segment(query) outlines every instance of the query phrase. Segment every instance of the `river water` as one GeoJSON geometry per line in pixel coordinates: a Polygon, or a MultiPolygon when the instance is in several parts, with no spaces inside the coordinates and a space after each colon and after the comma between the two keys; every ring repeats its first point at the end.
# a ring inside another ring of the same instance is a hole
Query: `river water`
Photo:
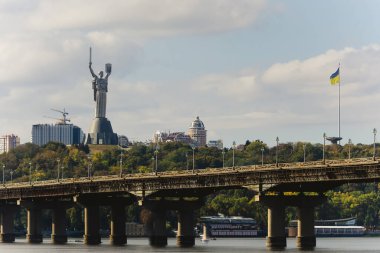
{"type": "MultiPolygon", "coordinates": [[[[153,248],[148,245],[148,240],[144,238],[139,239],[129,238],[126,246],[117,247],[109,245],[108,240],[104,239],[101,245],[95,246],[86,246],[74,239],[70,239],[67,245],[53,245],[50,240],[45,239],[44,243],[35,245],[29,244],[24,239],[16,239],[16,242],[11,244],[0,244],[0,252],[23,253],[44,253],[67,252],[121,252],[143,253],[150,252],[172,252],[185,253],[192,252],[245,253],[245,252],[256,253],[273,252],[265,247],[265,238],[245,239],[219,239],[210,241],[206,244],[197,239],[195,247],[191,248],[180,248],[175,245],[175,239],[169,239],[167,248],[153,248]]],[[[326,253],[357,252],[380,252],[380,237],[362,237],[358,238],[317,238],[317,246],[313,253],[317,253],[321,252],[326,253]]],[[[307,252],[296,249],[296,242],[294,238],[287,238],[288,247],[282,252],[307,252]]]]}

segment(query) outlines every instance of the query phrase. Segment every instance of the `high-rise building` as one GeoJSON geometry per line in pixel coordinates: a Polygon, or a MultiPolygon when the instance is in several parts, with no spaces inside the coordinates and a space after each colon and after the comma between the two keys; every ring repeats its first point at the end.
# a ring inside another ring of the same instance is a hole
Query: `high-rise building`
{"type": "Polygon", "coordinates": [[[8,152],[12,149],[19,145],[20,145],[20,138],[17,136],[13,134],[9,135],[5,135],[1,137],[0,138],[0,153],[8,152]]]}
{"type": "Polygon", "coordinates": [[[207,129],[206,131],[203,123],[199,118],[199,116],[197,116],[195,120],[192,122],[190,128],[189,126],[188,134],[194,142],[195,145],[198,146],[204,146],[206,145],[207,137],[207,129]]]}
{"type": "Polygon", "coordinates": [[[37,124],[32,126],[32,143],[41,146],[46,144],[51,141],[56,142],[62,143],[68,145],[79,144],[83,142],[84,135],[82,129],[72,124],[37,124]]]}

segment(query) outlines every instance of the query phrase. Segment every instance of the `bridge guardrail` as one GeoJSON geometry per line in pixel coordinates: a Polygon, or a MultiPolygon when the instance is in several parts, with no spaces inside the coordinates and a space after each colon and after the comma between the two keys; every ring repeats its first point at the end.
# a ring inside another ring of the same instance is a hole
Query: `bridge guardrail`
{"type": "Polygon", "coordinates": [[[73,178],[59,179],[59,181],[56,179],[28,182],[7,182],[1,186],[4,188],[8,188],[31,187],[43,185],[65,184],[80,183],[85,183],[93,181],[123,180],[163,177],[175,177],[197,175],[218,174],[222,174],[234,172],[255,171],[264,171],[284,169],[294,169],[317,168],[343,165],[368,164],[379,163],[379,160],[373,160],[373,156],[368,158],[359,158],[335,160],[317,161],[304,162],[286,163],[279,163],[277,167],[276,164],[252,165],[231,167],[198,169],[193,174],[191,170],[170,171],[162,172],[158,172],[156,176],[154,173],[140,173],[126,174],[121,177],[117,175],[99,176],[95,176],[90,178],[86,177],[73,178]]]}

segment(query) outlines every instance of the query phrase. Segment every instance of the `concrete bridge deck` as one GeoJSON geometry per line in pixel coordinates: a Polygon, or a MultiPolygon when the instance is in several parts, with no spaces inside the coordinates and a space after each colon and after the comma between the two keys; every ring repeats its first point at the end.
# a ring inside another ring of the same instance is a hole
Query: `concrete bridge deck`
{"type": "Polygon", "coordinates": [[[40,181],[13,183],[8,182],[0,186],[0,200],[40,197],[61,197],[89,193],[99,193],[126,192],[138,195],[161,191],[172,193],[193,190],[199,194],[200,190],[205,190],[207,195],[209,190],[216,190],[224,188],[232,188],[247,187],[258,190],[290,191],[322,192],[345,183],[364,182],[372,182],[380,179],[380,166],[379,161],[368,158],[360,158],[356,159],[332,160],[309,162],[287,163],[259,165],[243,166],[220,168],[214,168],[191,171],[182,170],[180,171],[160,172],[156,175],[152,173],[125,174],[121,177],[113,175],[105,176],[60,179],[40,181]]]}

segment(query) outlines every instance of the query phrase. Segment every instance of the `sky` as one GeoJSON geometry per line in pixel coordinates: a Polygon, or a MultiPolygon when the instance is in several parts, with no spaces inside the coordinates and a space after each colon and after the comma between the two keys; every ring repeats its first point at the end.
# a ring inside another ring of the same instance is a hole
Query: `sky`
{"type": "Polygon", "coordinates": [[[380,29],[379,0],[335,0],[329,1],[277,0],[109,0],[56,1],[44,0],[0,0],[0,135],[13,134],[20,136],[22,144],[30,141],[32,124],[52,123],[62,115],[50,109],[67,110],[71,122],[87,132],[94,117],[94,103],[91,83],[92,79],[88,66],[90,45],[94,72],[104,70],[105,63],[112,63],[112,73],[108,80],[107,115],[116,133],[126,135],[131,141],[145,141],[151,139],[155,131],[185,132],[198,115],[206,127],[208,140],[222,139],[226,147],[249,140],[262,140],[270,146],[274,146],[276,137],[282,142],[303,142],[322,143],[324,131],[328,136],[338,136],[338,86],[329,85],[329,77],[340,65],[341,81],[341,144],[347,143],[349,138],[355,143],[373,143],[373,128],[380,128],[378,104],[380,100],[380,83],[378,75],[380,68],[380,29]]]}

